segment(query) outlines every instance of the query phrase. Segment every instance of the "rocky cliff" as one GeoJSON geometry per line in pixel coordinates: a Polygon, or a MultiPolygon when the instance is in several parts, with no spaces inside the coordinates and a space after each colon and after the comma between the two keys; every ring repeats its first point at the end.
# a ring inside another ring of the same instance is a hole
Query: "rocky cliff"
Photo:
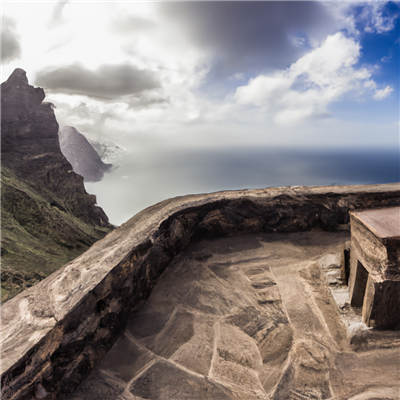
{"type": "Polygon", "coordinates": [[[70,164],[61,153],[58,136],[58,126],[51,103],[43,102],[45,95],[43,89],[29,85],[25,71],[17,68],[5,83],[1,84],[1,126],[2,188],[1,192],[2,232],[2,297],[3,301],[46,276],[83,252],[112,229],[103,210],[96,205],[96,196],[88,194],[85,190],[82,177],[74,173],[70,164]]]}
{"type": "Polygon", "coordinates": [[[105,164],[88,140],[75,128],[71,126],[66,126],[59,130],[59,140],[62,153],[71,164],[75,173],[84,177],[85,182],[96,182],[102,179],[104,173],[110,170],[113,164],[105,164]]]}
{"type": "Polygon", "coordinates": [[[103,210],[96,206],[96,196],[86,194],[82,177],[72,172],[72,166],[61,153],[58,136],[58,126],[51,103],[43,102],[45,95],[43,89],[29,86],[25,71],[17,68],[7,81],[1,85],[2,131],[2,165],[14,171],[16,176],[27,182],[46,199],[50,202],[57,202],[61,208],[86,222],[100,225],[108,225],[108,219],[103,210]]]}

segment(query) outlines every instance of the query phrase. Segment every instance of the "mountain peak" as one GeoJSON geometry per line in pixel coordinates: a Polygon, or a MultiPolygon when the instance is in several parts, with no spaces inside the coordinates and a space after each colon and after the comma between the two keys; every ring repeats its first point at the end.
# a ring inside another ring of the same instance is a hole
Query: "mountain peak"
{"type": "Polygon", "coordinates": [[[62,207],[76,217],[80,218],[86,222],[108,227],[108,219],[103,210],[97,206],[95,196],[87,194],[81,176],[71,173],[72,167],[61,152],[58,134],[59,126],[52,107],[48,107],[48,103],[42,103],[46,95],[42,88],[31,86],[28,82],[25,71],[18,67],[11,75],[8,80],[1,84],[1,109],[2,113],[1,124],[2,131],[1,138],[1,146],[2,166],[9,168],[20,178],[32,185],[50,202],[57,198],[62,207]]]}
{"type": "Polygon", "coordinates": [[[22,83],[23,84],[27,84],[28,86],[28,79],[26,75],[26,71],[21,68],[16,68],[7,80],[6,82],[14,86],[22,83]]]}
{"type": "Polygon", "coordinates": [[[26,73],[22,68],[16,68],[7,80],[1,84],[1,99],[2,121],[10,122],[12,121],[17,122],[23,120],[27,120],[32,113],[36,111],[41,104],[45,97],[45,93],[43,89],[29,85],[26,73]]]}

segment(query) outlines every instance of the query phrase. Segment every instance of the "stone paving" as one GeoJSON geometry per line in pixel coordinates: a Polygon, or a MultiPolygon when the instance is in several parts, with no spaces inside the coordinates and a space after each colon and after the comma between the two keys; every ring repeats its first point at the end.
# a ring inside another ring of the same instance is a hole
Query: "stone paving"
{"type": "Polygon", "coordinates": [[[347,232],[327,233],[323,231],[291,234],[254,234],[229,238],[202,241],[189,247],[179,255],[163,273],[146,303],[131,314],[127,327],[107,356],[69,399],[135,400],[202,399],[224,400],[287,399],[355,399],[399,399],[400,335],[396,332],[371,332],[360,325],[351,342],[339,308],[330,291],[321,268],[328,259],[338,259],[349,237],[347,232]]]}

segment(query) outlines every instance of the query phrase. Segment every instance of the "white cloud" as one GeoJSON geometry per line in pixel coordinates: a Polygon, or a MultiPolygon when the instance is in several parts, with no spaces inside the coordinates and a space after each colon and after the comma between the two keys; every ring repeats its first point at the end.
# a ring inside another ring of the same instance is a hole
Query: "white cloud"
{"type": "Polygon", "coordinates": [[[399,17],[398,13],[389,14],[385,14],[385,7],[387,3],[386,1],[376,1],[374,2],[370,2],[366,4],[361,15],[361,19],[365,21],[367,24],[364,30],[369,33],[375,32],[380,33],[378,34],[388,32],[394,29],[395,25],[395,20],[399,17]]]}
{"type": "Polygon", "coordinates": [[[322,45],[302,57],[288,68],[268,75],[262,75],[250,80],[248,84],[237,89],[235,97],[239,104],[253,104],[261,107],[267,113],[272,113],[276,123],[290,123],[298,121],[325,117],[329,115],[328,108],[329,104],[342,98],[345,93],[352,92],[362,94],[375,91],[375,98],[379,99],[385,97],[389,92],[376,91],[376,84],[371,78],[371,72],[366,68],[355,68],[360,56],[360,45],[352,39],[345,37],[341,32],[328,37],[322,45]]]}
{"type": "Polygon", "coordinates": [[[305,38],[296,36],[293,36],[292,35],[291,40],[292,43],[295,47],[300,48],[304,47],[305,43],[305,38]]]}
{"type": "Polygon", "coordinates": [[[244,80],[245,78],[245,77],[244,73],[236,73],[228,77],[229,80],[244,80]]]}
{"type": "MultiPolygon", "coordinates": [[[[326,7],[328,8],[330,13],[336,20],[338,24],[337,26],[337,30],[344,30],[348,32],[352,36],[356,37],[360,34],[356,26],[356,18],[354,14],[354,2],[352,1],[344,2],[346,1],[331,1],[322,3],[326,7]]],[[[312,47],[317,47],[316,45],[312,47]]]]}
{"type": "Polygon", "coordinates": [[[393,12],[393,9],[388,9],[387,4],[390,2],[382,0],[365,1],[359,0],[337,0],[322,3],[329,8],[329,10],[332,16],[335,17],[338,23],[337,29],[347,30],[348,34],[354,37],[358,37],[361,32],[357,29],[362,29],[368,33],[376,33],[380,34],[388,32],[395,28],[396,20],[399,16],[399,12],[393,12]],[[359,13],[360,4],[363,10],[359,13]]]}
{"type": "Polygon", "coordinates": [[[389,86],[388,86],[384,89],[383,89],[376,91],[373,97],[377,100],[381,100],[389,96],[390,94],[393,90],[393,88],[389,86]]]}

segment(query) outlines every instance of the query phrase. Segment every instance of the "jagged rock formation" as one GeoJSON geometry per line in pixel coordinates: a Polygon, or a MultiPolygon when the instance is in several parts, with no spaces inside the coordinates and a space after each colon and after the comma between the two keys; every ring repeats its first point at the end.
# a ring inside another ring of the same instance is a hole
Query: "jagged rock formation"
{"type": "Polygon", "coordinates": [[[2,160],[1,189],[2,267],[6,267],[2,273],[2,300],[6,300],[30,285],[41,277],[47,276],[55,270],[83,252],[112,229],[103,210],[96,205],[96,196],[86,193],[83,183],[83,178],[72,171],[72,167],[61,153],[58,137],[58,126],[51,103],[43,102],[45,95],[43,89],[29,85],[25,71],[17,68],[5,83],[1,84],[1,156],[2,160]]]}
{"type": "Polygon", "coordinates": [[[111,169],[112,164],[105,164],[101,159],[99,155],[87,139],[75,128],[71,126],[64,126],[59,132],[60,147],[63,154],[73,167],[74,172],[84,177],[85,182],[96,182],[102,179],[103,175],[111,169]]]}
{"type": "Polygon", "coordinates": [[[42,103],[45,96],[43,89],[30,86],[24,70],[16,69],[6,82],[1,85],[2,129],[2,165],[14,171],[16,176],[27,182],[46,199],[50,202],[55,201],[65,210],[86,222],[101,225],[107,225],[108,219],[102,209],[96,206],[96,199],[94,195],[88,195],[84,189],[83,178],[72,172],[71,166],[61,152],[58,137],[58,124],[50,103],[42,103]]]}
{"type": "MultiPolygon", "coordinates": [[[[98,142],[89,140],[90,143],[96,151],[100,157],[103,162],[112,164],[116,163],[125,151],[125,149],[119,146],[112,142],[108,141],[104,141],[98,142]]],[[[117,164],[113,167],[118,166],[117,164]]]]}
{"type": "Polygon", "coordinates": [[[314,399],[363,400],[375,398],[395,399],[399,389],[396,366],[400,342],[399,331],[389,337],[381,332],[356,335],[352,344],[330,293],[325,286],[320,267],[326,269],[327,276],[339,275],[333,265],[348,238],[349,211],[400,205],[399,184],[365,186],[295,187],[217,193],[169,199],[143,211],[99,241],[86,252],[35,286],[18,295],[2,307],[2,400],[23,400],[30,398],[62,399],[73,395],[79,383],[87,379],[74,399],[197,399],[314,399]],[[210,243],[210,239],[236,236],[238,237],[210,243]],[[88,378],[90,373],[104,358],[104,363],[88,378]]]}

